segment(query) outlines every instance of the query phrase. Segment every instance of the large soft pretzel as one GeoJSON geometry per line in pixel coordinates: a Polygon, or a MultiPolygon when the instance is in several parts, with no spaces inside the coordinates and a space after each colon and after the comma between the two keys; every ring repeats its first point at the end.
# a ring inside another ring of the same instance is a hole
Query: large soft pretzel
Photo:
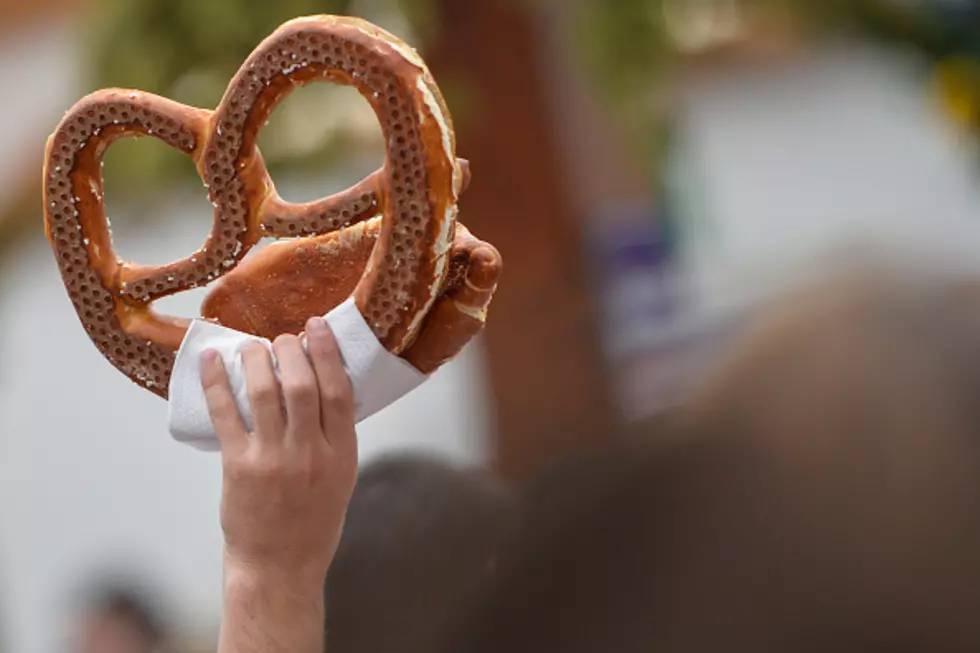
{"type": "MultiPolygon", "coordinates": [[[[219,282],[202,304],[202,314],[236,330],[271,339],[282,333],[301,333],[310,314],[326,313],[348,297],[356,286],[382,229],[382,219],[375,218],[344,230],[321,236],[271,244],[244,262],[219,282]],[[268,302],[269,297],[282,298],[275,302],[268,302]]],[[[430,373],[457,354],[484,325],[487,310],[501,271],[500,258],[495,248],[475,238],[462,224],[458,222],[447,281],[416,339],[401,355],[423,373],[430,373]]]]}
{"type": "MultiPolygon", "coordinates": [[[[414,343],[429,358],[441,356],[433,337],[419,337],[423,322],[439,297],[456,297],[468,271],[447,287],[456,228],[457,201],[464,184],[465,164],[456,158],[451,118],[436,84],[419,56],[402,41],[362,20],[321,15],[289,21],[259,45],[235,75],[215,112],[185,106],[155,95],[119,89],[100,90],[82,99],[68,112],[48,141],[44,173],[45,228],[70,296],[85,329],[102,353],[128,377],[165,398],[175,355],[190,321],[156,314],[151,307],[153,300],[207,283],[229,272],[264,235],[276,238],[328,234],[381,213],[381,217],[355,232],[370,237],[373,249],[358,248],[356,281],[346,269],[344,285],[381,344],[394,354],[402,353],[414,343]],[[352,85],[368,100],[379,118],[386,143],[386,166],[346,191],[313,203],[290,204],[278,196],[254,141],[276,105],[297,86],[320,80],[352,85]],[[116,259],[102,197],[101,159],[107,147],[119,137],[154,135],[193,158],[215,208],[214,226],[201,249],[181,261],[157,267],[138,266],[116,259]]],[[[339,232],[316,246],[335,253],[325,259],[315,279],[326,284],[346,262],[342,250],[333,245],[355,236],[339,232]]],[[[340,297],[321,304],[274,293],[264,297],[268,313],[293,309],[310,317],[340,297]]],[[[495,250],[485,245],[474,275],[496,279],[501,262],[495,250]]],[[[428,322],[433,334],[460,320],[470,306],[464,298],[459,315],[437,309],[428,322]]],[[[260,268],[259,260],[238,274],[243,280],[260,268]]],[[[457,258],[457,271],[471,266],[469,254],[457,258]]],[[[476,251],[464,237],[460,252],[476,251]]],[[[270,330],[258,330],[259,335],[278,335],[270,330]]],[[[220,310],[209,315],[222,321],[220,310]]]]}

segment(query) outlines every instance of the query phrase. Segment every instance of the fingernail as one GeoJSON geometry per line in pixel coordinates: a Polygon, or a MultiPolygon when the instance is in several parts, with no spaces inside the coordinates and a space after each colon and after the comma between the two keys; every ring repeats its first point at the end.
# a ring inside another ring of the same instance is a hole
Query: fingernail
{"type": "Polygon", "coordinates": [[[316,317],[310,319],[307,324],[307,332],[311,334],[321,335],[327,332],[327,326],[325,320],[322,318],[316,317]]]}
{"type": "Polygon", "coordinates": [[[218,352],[212,349],[207,349],[202,354],[202,365],[212,366],[216,363],[219,356],[218,352]]]}

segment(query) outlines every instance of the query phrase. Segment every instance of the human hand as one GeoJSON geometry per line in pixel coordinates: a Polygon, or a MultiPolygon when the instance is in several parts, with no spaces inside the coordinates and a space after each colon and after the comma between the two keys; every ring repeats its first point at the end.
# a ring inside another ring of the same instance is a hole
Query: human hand
{"type": "Polygon", "coordinates": [[[270,574],[286,585],[307,584],[320,593],[325,575],[336,551],[357,471],[357,450],[352,389],[341,362],[337,344],[325,321],[316,317],[307,323],[308,357],[299,338],[287,334],[276,339],[272,346],[279,363],[281,382],[276,378],[268,350],[257,342],[242,351],[248,395],[255,426],[249,434],[237,409],[221,358],[209,351],[202,362],[202,382],[217,437],[220,441],[224,475],[221,522],[224,533],[226,573],[270,574]]]}

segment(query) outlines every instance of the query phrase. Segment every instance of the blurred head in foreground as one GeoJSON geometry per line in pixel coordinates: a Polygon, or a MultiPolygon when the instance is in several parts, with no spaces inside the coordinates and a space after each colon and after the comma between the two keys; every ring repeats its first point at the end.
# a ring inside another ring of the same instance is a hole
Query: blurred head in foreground
{"type": "Polygon", "coordinates": [[[491,477],[474,470],[460,469],[424,457],[400,456],[378,462],[362,470],[347,515],[343,538],[326,580],[326,643],[331,653],[365,652],[427,653],[495,570],[498,552],[511,529],[515,500],[508,488],[491,477]]]}
{"type": "Polygon", "coordinates": [[[157,653],[162,650],[165,643],[165,629],[150,600],[133,591],[123,588],[109,588],[92,597],[84,608],[70,650],[74,653],[157,653]]]}
{"type": "Polygon", "coordinates": [[[456,653],[561,651],[565,653],[651,651],[980,651],[980,347],[980,292],[968,285],[880,276],[855,276],[788,299],[768,312],[667,434],[633,450],[610,453],[596,465],[583,464],[552,481],[560,485],[530,498],[537,527],[527,528],[503,564],[499,581],[460,625],[460,633],[445,650],[456,653]]]}

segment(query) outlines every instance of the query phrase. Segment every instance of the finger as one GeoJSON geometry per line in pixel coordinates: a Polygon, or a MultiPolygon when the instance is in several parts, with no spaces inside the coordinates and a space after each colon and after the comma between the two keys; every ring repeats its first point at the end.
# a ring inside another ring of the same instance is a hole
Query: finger
{"type": "Polygon", "coordinates": [[[458,159],[462,175],[461,186],[459,191],[460,195],[468,189],[471,179],[471,171],[469,162],[465,159],[458,159]]]}
{"type": "Polygon", "coordinates": [[[349,377],[343,367],[336,339],[325,320],[315,317],[307,323],[307,339],[310,358],[319,384],[321,420],[326,439],[336,448],[356,447],[356,440],[354,432],[354,404],[353,393],[349,377]]]}
{"type": "Polygon", "coordinates": [[[285,431],[285,419],[280,385],[275,375],[270,354],[267,348],[260,343],[254,342],[246,346],[242,352],[247,394],[254,419],[256,437],[261,441],[270,442],[281,440],[285,431]]]}
{"type": "Polygon", "coordinates": [[[279,363],[280,381],[285,402],[287,418],[287,438],[304,439],[318,437],[322,437],[322,432],[318,381],[307,355],[302,346],[300,339],[291,335],[283,335],[276,339],[273,345],[274,352],[279,363]]]}
{"type": "Polygon", "coordinates": [[[217,351],[209,350],[202,355],[201,366],[201,381],[212,423],[223,452],[243,446],[247,441],[247,430],[243,421],[230,386],[223,361],[217,351]]]}

